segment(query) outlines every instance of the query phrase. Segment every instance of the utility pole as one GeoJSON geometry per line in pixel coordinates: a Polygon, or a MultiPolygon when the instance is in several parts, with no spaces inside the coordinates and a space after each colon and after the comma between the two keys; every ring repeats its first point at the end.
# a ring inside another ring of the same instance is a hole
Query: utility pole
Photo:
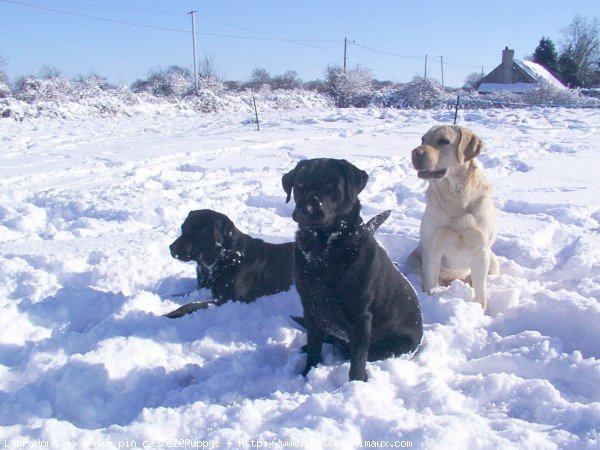
{"type": "Polygon", "coordinates": [[[441,66],[441,84],[443,88],[444,86],[444,71],[443,56],[440,56],[441,66]]]}
{"type": "Polygon", "coordinates": [[[343,71],[346,72],[347,64],[347,38],[345,38],[344,41],[344,52],[343,67],[343,71]]]}
{"type": "Polygon", "coordinates": [[[190,14],[192,19],[192,26],[193,48],[194,72],[194,86],[196,97],[199,93],[198,78],[198,69],[197,58],[196,43],[195,20],[195,13],[198,11],[192,11],[187,14],[190,14]]]}
{"type": "Polygon", "coordinates": [[[425,61],[424,76],[425,81],[427,78],[427,62],[428,56],[426,53],[425,57],[425,61]]]}

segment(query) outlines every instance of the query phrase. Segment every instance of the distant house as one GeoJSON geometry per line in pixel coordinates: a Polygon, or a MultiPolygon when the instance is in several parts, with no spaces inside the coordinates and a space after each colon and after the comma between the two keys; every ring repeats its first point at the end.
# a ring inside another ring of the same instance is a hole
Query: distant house
{"type": "Polygon", "coordinates": [[[552,85],[558,88],[565,88],[560,81],[553,76],[548,70],[539,64],[529,61],[514,59],[514,50],[510,50],[507,46],[502,53],[502,63],[481,80],[478,90],[479,93],[489,93],[501,91],[520,92],[524,92],[536,88],[543,81],[552,85]]]}

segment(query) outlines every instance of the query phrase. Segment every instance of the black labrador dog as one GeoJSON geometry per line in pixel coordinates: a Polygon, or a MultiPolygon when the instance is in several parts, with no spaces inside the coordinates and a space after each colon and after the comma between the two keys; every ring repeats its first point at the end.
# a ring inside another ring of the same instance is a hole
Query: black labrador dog
{"type": "Polygon", "coordinates": [[[289,242],[278,244],[269,243],[241,232],[226,215],[209,209],[190,211],[181,228],[182,234],[169,246],[172,257],[184,262],[195,261],[197,265],[197,274],[198,288],[210,288],[215,299],[207,302],[187,304],[165,316],[175,319],[198,309],[204,309],[211,304],[221,304],[233,299],[248,302],[252,301],[260,297],[288,290],[293,282],[293,270],[292,265],[294,242],[289,242]]]}
{"type": "Polygon", "coordinates": [[[415,351],[422,338],[422,318],[416,292],[404,276],[397,270],[361,219],[358,195],[365,187],[369,175],[345,160],[319,158],[300,161],[294,169],[282,177],[282,184],[289,202],[293,191],[295,206],[292,217],[298,224],[294,254],[294,279],[303,307],[303,323],[307,332],[307,362],[303,376],[321,361],[321,351],[324,340],[331,337],[347,344],[350,358],[349,380],[367,380],[366,363],[415,351]]]}
{"type": "MultiPolygon", "coordinates": [[[[167,314],[166,317],[177,318],[200,309],[205,309],[210,305],[219,305],[231,300],[239,300],[249,302],[260,297],[288,290],[293,282],[293,254],[294,242],[274,244],[255,238],[241,232],[226,215],[212,210],[204,209],[190,212],[181,227],[181,235],[169,246],[172,257],[185,262],[193,261],[197,263],[197,276],[198,288],[210,288],[215,299],[187,304],[167,314]]],[[[389,210],[372,218],[367,225],[370,232],[374,233],[389,216],[389,210]]]]}

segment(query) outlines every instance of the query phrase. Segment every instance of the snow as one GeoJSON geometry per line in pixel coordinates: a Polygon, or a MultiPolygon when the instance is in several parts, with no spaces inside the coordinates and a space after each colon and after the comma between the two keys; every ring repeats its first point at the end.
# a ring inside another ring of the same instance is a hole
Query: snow
{"type": "Polygon", "coordinates": [[[510,92],[517,93],[521,93],[534,90],[538,87],[537,83],[528,83],[521,82],[517,83],[481,83],[478,89],[478,92],[483,93],[510,92]]]}
{"type": "Polygon", "coordinates": [[[522,60],[514,60],[515,64],[521,67],[524,71],[528,73],[535,79],[540,81],[542,80],[548,83],[553,87],[561,89],[565,89],[565,86],[543,66],[539,64],[532,61],[522,60]]]}
{"type": "Polygon", "coordinates": [[[182,304],[209,298],[207,290],[195,291],[195,267],[171,258],[168,249],[190,209],[210,208],[226,213],[242,231],[274,243],[294,239],[293,202],[286,204],[280,177],[304,157],[344,157],[371,175],[361,198],[365,220],[389,208],[394,211],[375,236],[393,260],[401,265],[417,242],[426,186],[411,167],[410,152],[434,123],[452,123],[453,111],[423,110],[302,108],[261,110],[261,132],[248,119],[248,111],[204,114],[155,106],[128,116],[0,120],[0,425],[4,447],[109,448],[250,448],[301,445],[315,449],[383,443],[400,448],[540,449],[600,447],[600,288],[600,110],[552,108],[461,110],[458,123],[473,129],[488,145],[480,157],[493,188],[501,226],[494,250],[500,258],[501,275],[489,280],[490,299],[488,315],[472,299],[472,288],[458,281],[430,296],[421,292],[418,276],[406,274],[419,292],[425,331],[421,349],[412,359],[398,358],[368,364],[369,382],[346,382],[349,364],[327,345],[323,364],[302,378],[304,335],[289,317],[302,313],[296,289],[247,304],[233,302],[173,320],[161,316],[182,304]]]}

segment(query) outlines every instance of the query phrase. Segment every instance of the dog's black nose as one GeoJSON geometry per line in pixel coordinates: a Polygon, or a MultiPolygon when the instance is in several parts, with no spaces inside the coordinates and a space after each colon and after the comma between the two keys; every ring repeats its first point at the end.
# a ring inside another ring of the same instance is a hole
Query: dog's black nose
{"type": "Polygon", "coordinates": [[[173,258],[177,258],[178,257],[178,253],[177,249],[174,244],[171,244],[169,247],[170,253],[173,258]]]}
{"type": "Polygon", "coordinates": [[[308,216],[312,215],[314,211],[314,209],[312,205],[308,203],[301,208],[302,209],[302,213],[308,216]]]}
{"type": "Polygon", "coordinates": [[[173,242],[169,247],[171,255],[174,258],[186,262],[190,260],[191,258],[192,247],[192,243],[186,240],[184,241],[180,238],[173,242]]]}
{"type": "Polygon", "coordinates": [[[319,221],[324,215],[323,209],[323,205],[320,199],[316,195],[312,195],[307,198],[298,204],[292,216],[295,221],[299,222],[311,221],[309,222],[319,221]]]}

